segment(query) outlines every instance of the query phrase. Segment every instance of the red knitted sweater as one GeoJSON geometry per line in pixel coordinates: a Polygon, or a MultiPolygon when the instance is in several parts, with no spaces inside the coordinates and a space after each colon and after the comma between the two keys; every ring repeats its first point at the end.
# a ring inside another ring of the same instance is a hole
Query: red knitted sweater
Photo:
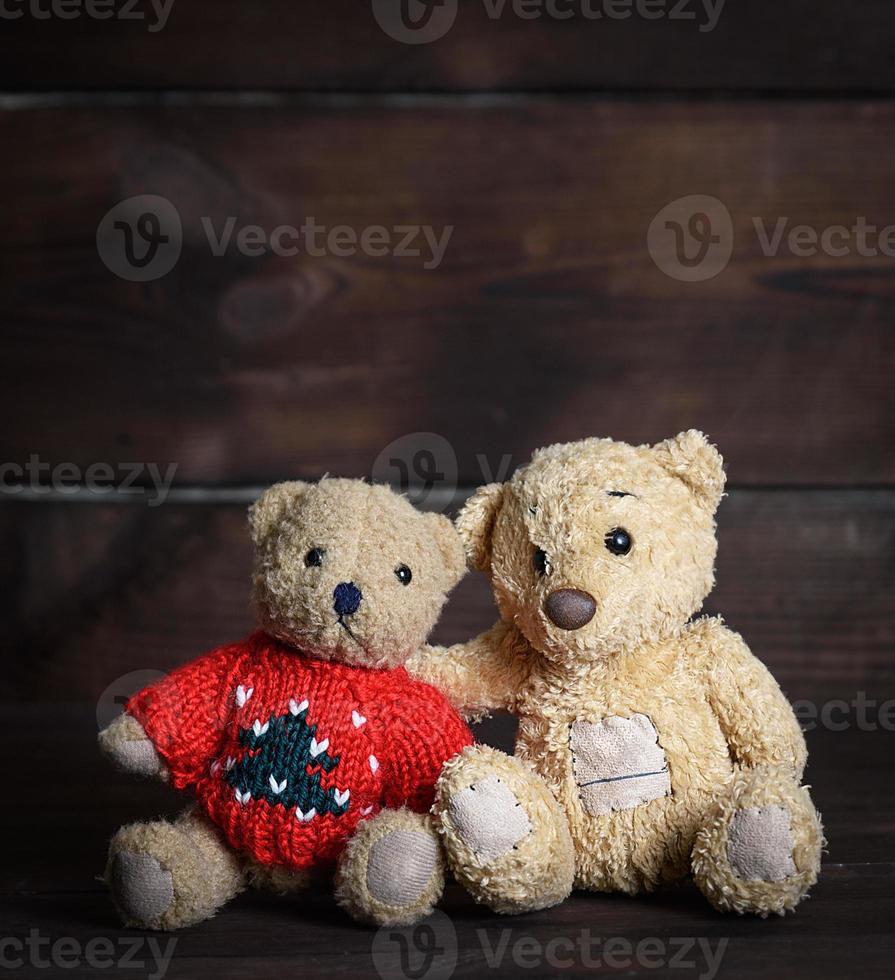
{"type": "Polygon", "coordinates": [[[125,709],[139,721],[166,764],[175,788],[194,787],[199,803],[231,844],[262,863],[300,870],[335,860],[359,821],[386,807],[406,806],[423,813],[432,805],[435,784],[444,762],[473,742],[470,730],[439,691],[410,677],[403,668],[383,671],[319,661],[258,631],[242,642],[214,650],[133,696],[125,709]]]}

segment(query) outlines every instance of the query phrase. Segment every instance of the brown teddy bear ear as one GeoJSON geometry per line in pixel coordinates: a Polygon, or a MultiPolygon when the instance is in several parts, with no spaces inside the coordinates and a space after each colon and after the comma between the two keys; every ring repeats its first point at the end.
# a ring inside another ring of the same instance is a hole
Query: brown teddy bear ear
{"type": "Polygon", "coordinates": [[[446,516],[436,513],[427,513],[425,517],[433,533],[440,552],[444,560],[451,587],[461,580],[466,571],[466,559],[463,542],[452,521],[446,516]]]}
{"type": "Polygon", "coordinates": [[[683,481],[696,496],[699,501],[713,513],[716,509],[722,496],[726,478],[723,467],[723,459],[716,447],[711,444],[702,432],[692,429],[655,445],[652,449],[662,467],[683,481]]]}
{"type": "Polygon", "coordinates": [[[475,570],[485,572],[490,569],[491,559],[491,541],[495,521],[503,502],[506,484],[493,483],[478,488],[463,506],[455,522],[455,526],[463,542],[469,567],[475,570]]]}
{"type": "Polygon", "coordinates": [[[249,522],[253,541],[257,546],[267,537],[274,526],[278,524],[292,504],[305,495],[312,485],[302,481],[288,481],[272,485],[249,509],[249,522]]]}

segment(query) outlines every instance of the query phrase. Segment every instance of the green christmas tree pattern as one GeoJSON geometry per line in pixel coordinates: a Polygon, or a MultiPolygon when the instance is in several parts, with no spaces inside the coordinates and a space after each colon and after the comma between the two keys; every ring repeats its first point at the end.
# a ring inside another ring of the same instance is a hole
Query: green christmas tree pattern
{"type": "Polygon", "coordinates": [[[252,727],[240,730],[239,742],[247,751],[226,770],[225,779],[234,788],[239,802],[247,802],[250,798],[265,799],[272,804],[293,808],[299,820],[309,821],[316,815],[331,813],[338,816],[346,812],[349,804],[349,789],[325,788],[320,786],[321,772],[331,773],[338,765],[341,757],[330,754],[328,738],[317,740],[317,726],[307,723],[308,702],[304,701],[299,704],[292,700],[287,714],[272,716],[266,724],[256,720],[252,727]]]}

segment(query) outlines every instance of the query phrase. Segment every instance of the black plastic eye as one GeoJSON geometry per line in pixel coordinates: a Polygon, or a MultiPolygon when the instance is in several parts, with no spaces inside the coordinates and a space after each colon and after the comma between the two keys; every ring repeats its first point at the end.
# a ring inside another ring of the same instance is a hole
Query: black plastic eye
{"type": "Polygon", "coordinates": [[[547,555],[542,549],[538,548],[534,550],[533,561],[534,567],[538,574],[542,576],[546,574],[549,569],[549,560],[547,555]]]}
{"type": "Polygon", "coordinates": [[[305,565],[308,567],[318,567],[322,565],[325,552],[321,549],[317,548],[313,548],[305,555],[305,565]]]}
{"type": "Polygon", "coordinates": [[[629,553],[633,543],[630,535],[624,528],[614,528],[607,533],[605,537],[605,544],[608,550],[616,555],[625,555],[629,553]]]}
{"type": "Polygon", "coordinates": [[[401,563],[395,570],[395,574],[401,584],[405,586],[409,584],[412,578],[412,570],[407,566],[401,563]]]}

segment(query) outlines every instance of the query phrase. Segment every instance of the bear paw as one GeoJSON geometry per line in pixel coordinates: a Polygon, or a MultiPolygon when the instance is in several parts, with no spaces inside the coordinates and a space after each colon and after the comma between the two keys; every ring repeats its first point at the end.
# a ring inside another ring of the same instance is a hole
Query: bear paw
{"type": "Polygon", "coordinates": [[[360,823],[340,860],[336,880],[336,897],[339,905],[355,919],[381,926],[399,926],[410,925],[430,914],[443,892],[445,875],[443,854],[429,817],[406,810],[383,810],[376,816],[360,823]]]}
{"type": "Polygon", "coordinates": [[[450,799],[447,809],[459,837],[481,862],[487,864],[514,849],[519,842],[531,832],[532,825],[524,809],[507,785],[495,776],[491,775],[461,791],[450,799]]]}
{"type": "Polygon", "coordinates": [[[144,928],[152,928],[156,926],[170,907],[174,898],[173,878],[171,872],[163,868],[157,859],[148,854],[120,851],[111,861],[109,872],[109,883],[115,902],[128,922],[144,928]]]}
{"type": "Polygon", "coordinates": [[[775,882],[783,880],[795,874],[796,870],[792,855],[793,843],[791,828],[791,816],[788,809],[778,804],[736,810],[732,818],[728,830],[727,858],[734,874],[741,879],[775,882]]]}

